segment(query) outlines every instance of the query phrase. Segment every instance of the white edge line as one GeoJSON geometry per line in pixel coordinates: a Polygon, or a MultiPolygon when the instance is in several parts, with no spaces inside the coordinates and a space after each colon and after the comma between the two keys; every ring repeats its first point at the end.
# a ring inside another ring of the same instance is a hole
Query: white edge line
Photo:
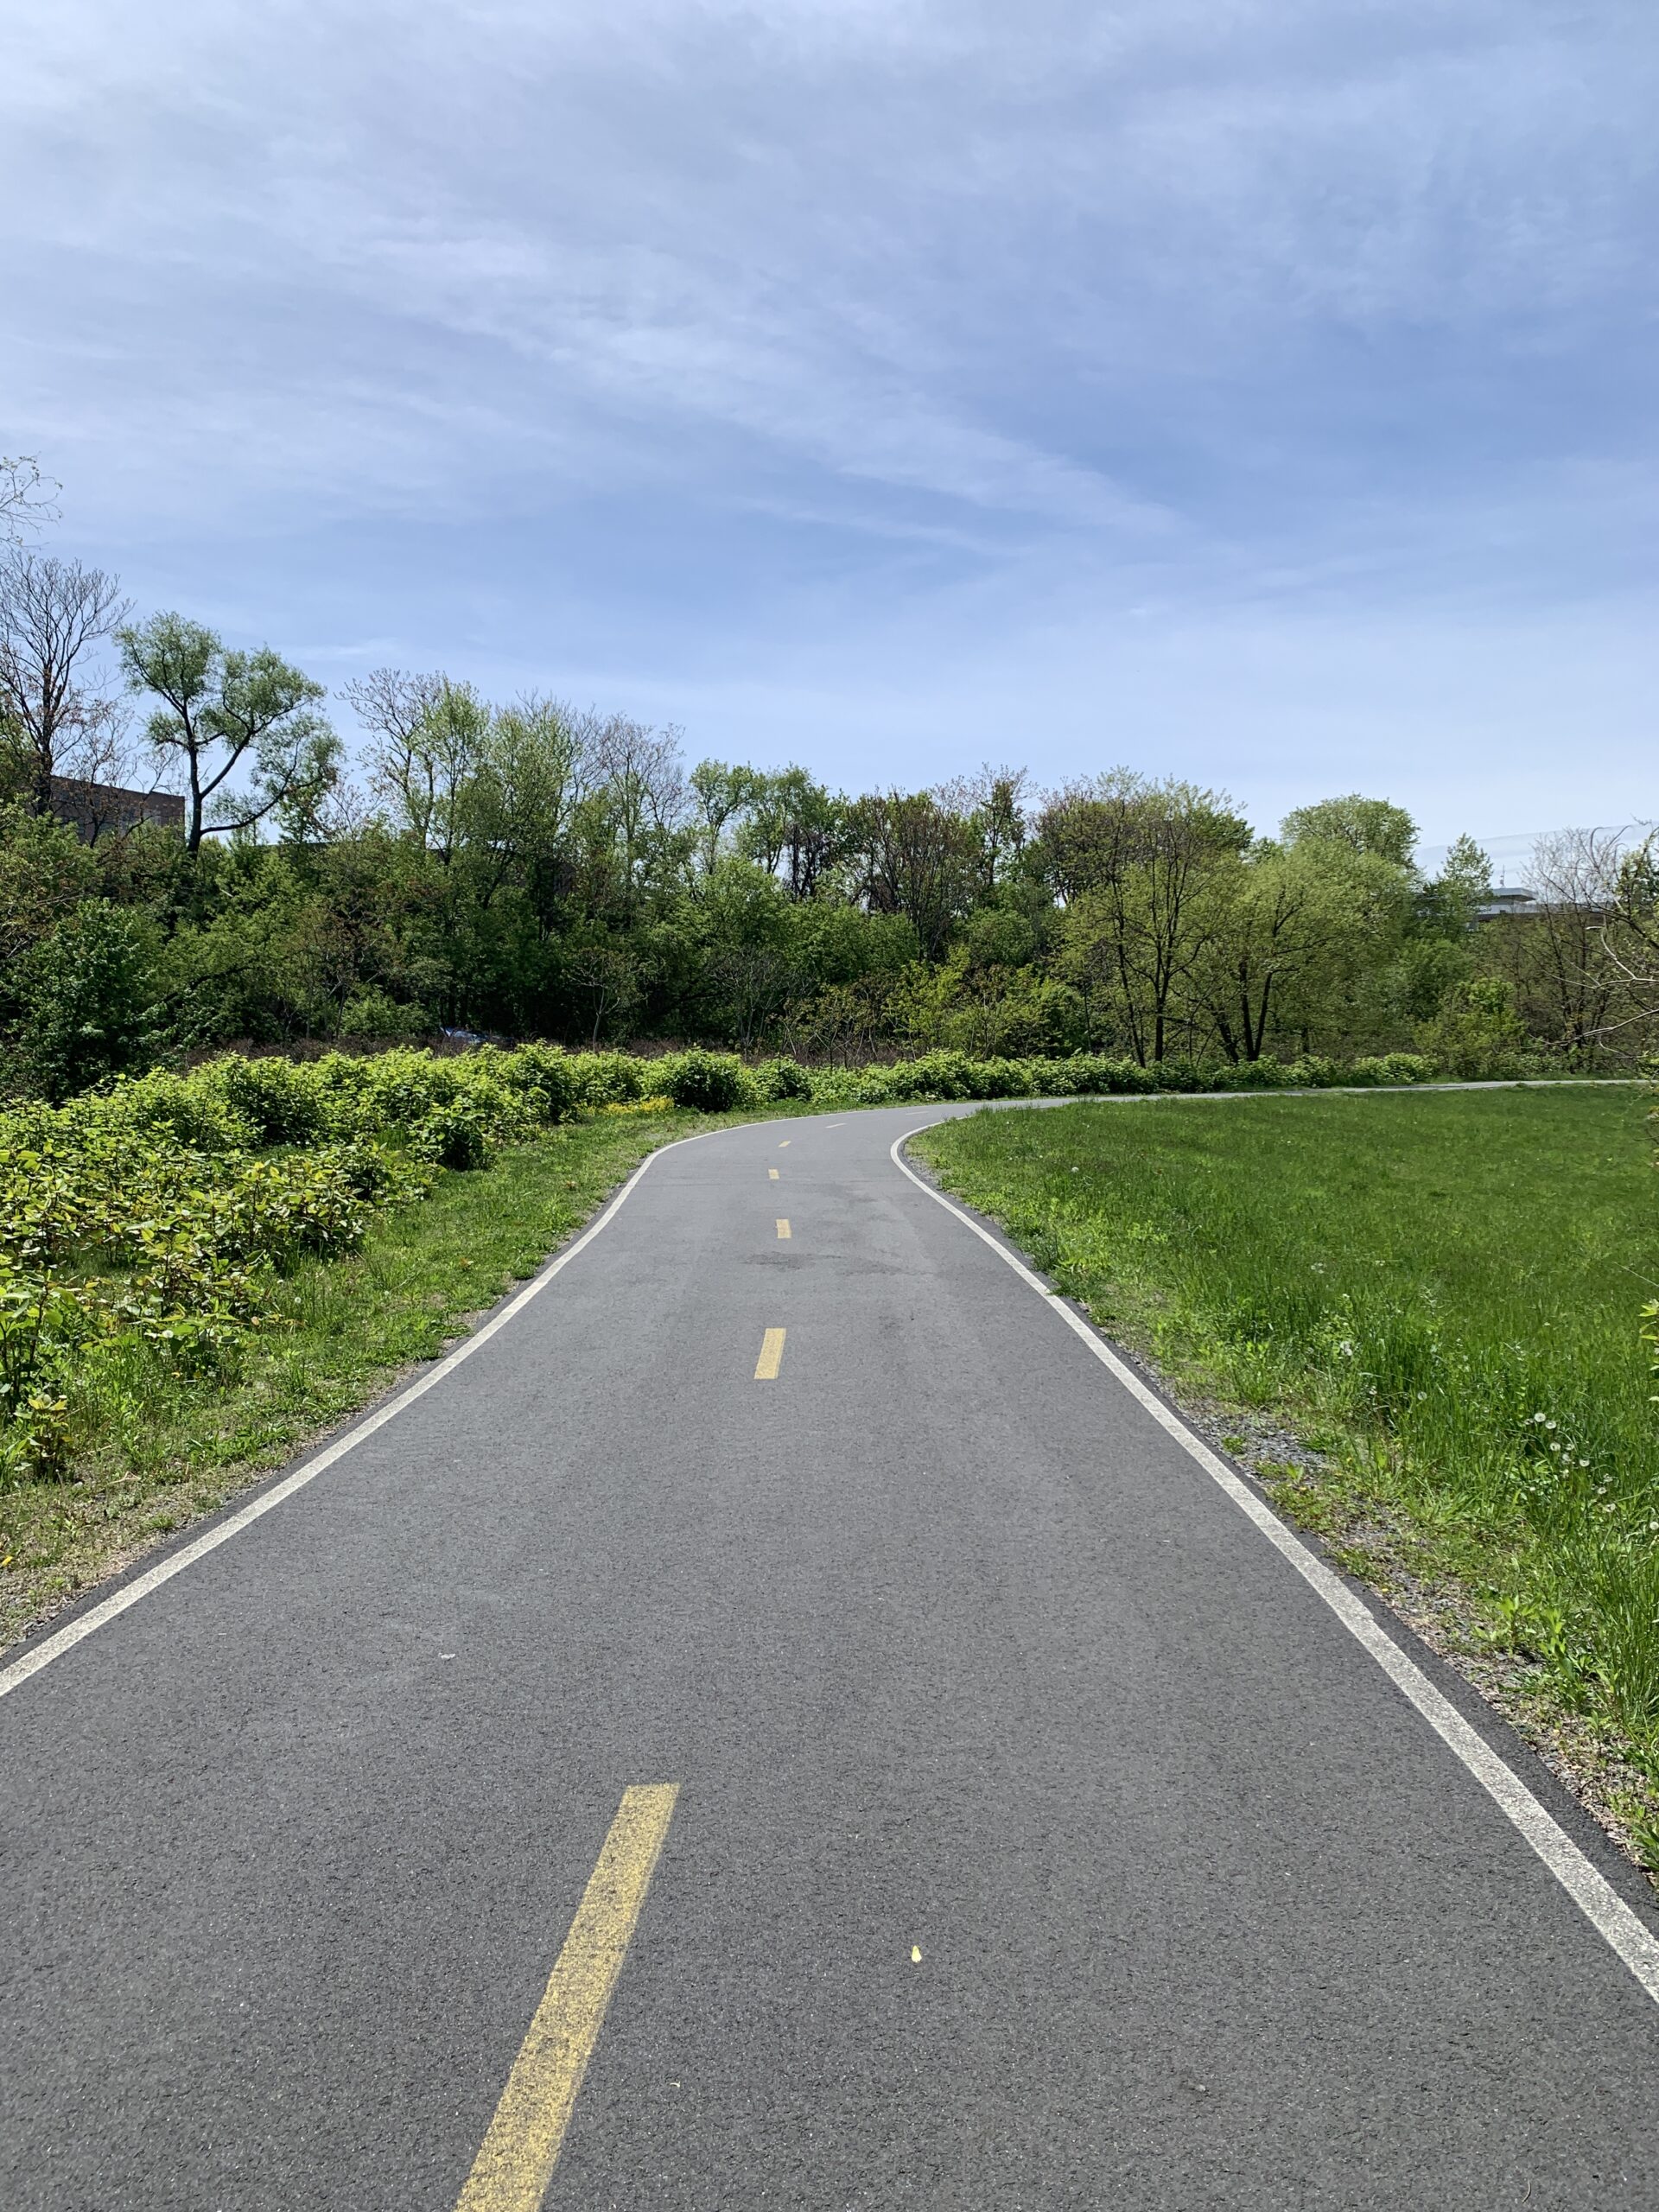
{"type": "Polygon", "coordinates": [[[1659,1942],[1525,1784],[1383,1629],[1356,1595],[1192,1429],[1106,1344],[1086,1320],[984,1227],[900,1159],[900,1147],[914,1135],[954,1116],[942,1116],[907,1131],[892,1146],[890,1156],[902,1174],[972,1231],[1050,1306],[1110,1373],[1179,1444],[1311,1586],[1491,1796],[1651,1999],[1659,2004],[1659,1942]]]}
{"type": "Polygon", "coordinates": [[[249,1502],[54,1632],[48,1633],[0,1671],[0,1697],[4,1697],[111,1621],[295,1494],[450,1375],[524,1309],[612,1220],[652,1166],[669,1151],[724,1132],[705,1129],[652,1150],[593,1222],[488,1319],[440,1361],[337,1440],[249,1502]]]}

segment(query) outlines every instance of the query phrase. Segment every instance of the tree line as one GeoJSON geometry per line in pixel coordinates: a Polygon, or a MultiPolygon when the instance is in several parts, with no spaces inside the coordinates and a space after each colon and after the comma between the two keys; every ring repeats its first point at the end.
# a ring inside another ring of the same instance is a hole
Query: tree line
{"type": "Polygon", "coordinates": [[[28,463],[0,465],[0,1013],[13,1084],[60,1094],[110,1071],[219,1044],[415,1037],[444,1029],[584,1043],[692,1039],[842,1063],[946,1046],[983,1055],[1109,1052],[1151,1062],[1421,1050],[1472,1072],[1537,1053],[1577,1066],[1633,1065],[1656,1045],[1658,854],[1593,834],[1563,836],[1541,852],[1534,911],[1490,919],[1491,867],[1467,837],[1431,878],[1418,868],[1411,817],[1387,800],[1346,795],[1299,809],[1261,836],[1223,792],[1118,767],[1041,791],[1022,768],[989,766],[927,791],[836,791],[803,768],[687,760],[682,733],[533,694],[502,703],[442,671],[376,671],[342,689],[364,740],[353,766],[327,715],[325,688],[274,650],[241,651],[178,612],[137,617],[109,574],[44,550],[39,535],[50,506],[28,463]],[[67,827],[65,793],[136,783],[178,794],[181,821],[67,827]]]}

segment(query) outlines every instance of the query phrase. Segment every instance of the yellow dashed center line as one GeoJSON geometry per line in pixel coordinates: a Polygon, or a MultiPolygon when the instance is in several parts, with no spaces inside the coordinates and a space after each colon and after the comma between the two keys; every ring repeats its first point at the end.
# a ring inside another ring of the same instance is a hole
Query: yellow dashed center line
{"type": "Polygon", "coordinates": [[[788,1148],[791,1141],[786,1140],[781,1141],[778,1148],[788,1148]]]}
{"type": "Polygon", "coordinates": [[[776,1379],[779,1373],[786,1332],[783,1327],[766,1329],[760,1357],[754,1373],[754,1379],[760,1380],[776,1379]]]}
{"type": "Polygon", "coordinates": [[[676,1802],[677,1784],[630,1786],[624,1796],[458,2203],[455,2212],[539,2212],[585,2071],[628,1948],[676,1802]]]}
{"type": "Polygon", "coordinates": [[[785,1217],[779,1217],[776,1222],[776,1231],[778,1238],[781,1240],[788,1240],[791,1238],[791,1231],[790,1221],[785,1217]]]}
{"type": "Polygon", "coordinates": [[[768,1169],[769,1179],[775,1180],[779,1179],[779,1171],[775,1167],[768,1169]]]}

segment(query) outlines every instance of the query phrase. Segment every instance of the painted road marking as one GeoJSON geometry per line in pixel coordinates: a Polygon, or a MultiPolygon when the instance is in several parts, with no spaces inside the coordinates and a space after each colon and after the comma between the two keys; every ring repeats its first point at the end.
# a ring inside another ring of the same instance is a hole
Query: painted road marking
{"type": "Polygon", "coordinates": [[[539,2212],[579,2090],[629,1946],[674,1808],[678,1784],[635,1785],[626,1789],[458,2203],[455,2212],[539,2212]]]}
{"type": "Polygon", "coordinates": [[[768,1169],[769,1179],[775,1180],[779,1179],[779,1171],[775,1167],[768,1169]]]}
{"type": "Polygon", "coordinates": [[[776,1222],[776,1231],[778,1238],[781,1240],[789,1240],[792,1236],[790,1221],[785,1217],[779,1217],[776,1222]]]}
{"type": "Polygon", "coordinates": [[[791,1141],[786,1140],[781,1141],[778,1148],[788,1148],[791,1141]]]}
{"type": "Polygon", "coordinates": [[[786,1332],[783,1327],[767,1328],[764,1334],[762,1348],[754,1374],[754,1379],[776,1379],[779,1372],[786,1332]]]}
{"type": "Polygon", "coordinates": [[[1332,1611],[1494,1802],[1651,1999],[1659,2002],[1659,1941],[1509,1765],[1393,1639],[1357,1596],[1108,1345],[1094,1327],[985,1226],[914,1172],[899,1155],[906,1140],[935,1122],[923,1122],[895,1141],[888,1155],[906,1178],[972,1231],[1039,1295],[1095,1356],[1235,1503],[1332,1611]]]}

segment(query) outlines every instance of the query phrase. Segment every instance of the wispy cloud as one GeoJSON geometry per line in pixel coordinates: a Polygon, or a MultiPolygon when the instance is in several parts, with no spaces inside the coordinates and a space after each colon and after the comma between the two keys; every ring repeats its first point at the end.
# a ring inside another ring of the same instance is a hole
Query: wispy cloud
{"type": "MultiPolygon", "coordinates": [[[[1111,693],[1111,637],[1152,620],[1205,668],[1202,639],[1273,632],[1321,663],[1330,635],[1381,640],[1377,668],[1459,620],[1482,640],[1594,602],[1616,631],[1647,570],[1638,519],[1653,477],[1654,325],[1643,307],[1655,224],[1659,26],[1627,0],[1586,12],[1548,0],[612,0],[607,5],[286,0],[255,13],[204,0],[15,0],[0,105],[0,242],[14,313],[0,397],[0,447],[41,445],[68,486],[71,527],[120,557],[131,580],[321,638],[400,637],[410,658],[502,661],[515,630],[547,682],[571,671],[710,698],[707,662],[773,670],[777,709],[821,749],[860,708],[846,668],[899,667],[919,761],[934,715],[925,654],[893,653],[895,634],[972,658],[988,700],[999,645],[1028,684],[1028,640],[1048,639],[1048,665],[1111,693]],[[830,652],[837,705],[817,716],[776,668],[806,643],[830,652]]],[[[1295,651],[1253,663],[1258,700],[1216,675],[1222,725],[1255,730],[1295,651]]],[[[1636,777],[1636,691],[1602,701],[1608,781],[1636,777]]],[[[870,696],[899,773],[905,714],[870,696]]],[[[1550,753],[1541,702],[1524,742],[1550,753]]]]}

